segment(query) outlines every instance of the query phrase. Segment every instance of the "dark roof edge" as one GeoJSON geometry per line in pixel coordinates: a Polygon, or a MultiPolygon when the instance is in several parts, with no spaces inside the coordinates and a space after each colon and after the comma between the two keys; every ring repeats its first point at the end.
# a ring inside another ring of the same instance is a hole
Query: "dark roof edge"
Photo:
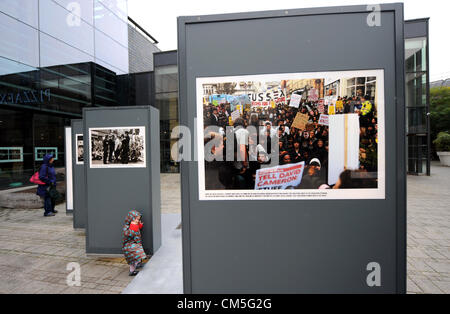
{"type": "Polygon", "coordinates": [[[130,17],[128,15],[128,19],[131,24],[132,24],[146,35],[152,40],[154,44],[158,44],[159,42],[151,35],[141,26],[130,17]]]}

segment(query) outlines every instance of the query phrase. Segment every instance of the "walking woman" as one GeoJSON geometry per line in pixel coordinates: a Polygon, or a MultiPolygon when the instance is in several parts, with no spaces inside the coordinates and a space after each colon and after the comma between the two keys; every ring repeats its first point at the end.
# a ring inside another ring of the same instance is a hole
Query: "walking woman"
{"type": "Polygon", "coordinates": [[[39,180],[46,184],[44,185],[39,185],[37,189],[37,193],[36,194],[40,196],[44,201],[44,217],[50,217],[55,216],[56,212],[55,207],[56,200],[50,196],[50,189],[56,188],[56,175],[53,163],[54,161],[54,156],[51,154],[47,154],[43,159],[43,163],[40,169],[39,174],[39,180]]]}
{"type": "Polygon", "coordinates": [[[141,221],[141,214],[136,211],[130,211],[127,216],[125,222],[123,229],[123,251],[125,258],[127,262],[130,267],[130,276],[136,276],[138,273],[137,269],[143,267],[143,262],[147,257],[145,253],[142,245],[141,230],[143,228],[143,224],[141,221]]]}

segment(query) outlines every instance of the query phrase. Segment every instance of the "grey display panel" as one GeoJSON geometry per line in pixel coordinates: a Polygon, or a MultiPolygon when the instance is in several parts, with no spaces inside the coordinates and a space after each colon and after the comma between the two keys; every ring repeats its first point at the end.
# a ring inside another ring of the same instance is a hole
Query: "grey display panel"
{"type": "Polygon", "coordinates": [[[149,106],[142,107],[87,108],[83,110],[85,148],[84,152],[86,205],[87,209],[87,240],[86,250],[88,254],[108,255],[113,254],[122,254],[122,230],[127,213],[132,210],[137,210],[141,212],[144,225],[142,234],[144,249],[147,254],[154,254],[161,245],[160,181],[159,160],[159,110],[149,106]],[[93,150],[92,143],[95,144],[97,133],[112,134],[122,134],[131,130],[130,137],[135,136],[130,142],[130,154],[127,154],[127,162],[124,155],[112,155],[112,161],[105,161],[108,167],[100,168],[91,166],[91,159],[98,161],[95,156],[92,159],[90,154],[93,150]],[[132,167],[133,160],[145,160],[145,164],[138,167],[132,167]],[[132,143],[138,143],[140,148],[144,145],[145,151],[135,148],[132,143]],[[145,153],[145,159],[140,156],[136,156],[131,152],[145,153]],[[145,135],[140,131],[145,129],[145,135]],[[131,167],[126,167],[128,162],[131,167]]]}
{"type": "Polygon", "coordinates": [[[73,216],[73,224],[75,229],[82,229],[86,228],[87,222],[86,196],[85,191],[85,173],[84,164],[80,164],[78,161],[79,149],[80,149],[77,136],[83,135],[83,120],[72,120],[72,151],[73,195],[73,203],[74,207],[73,216]]]}
{"type": "Polygon", "coordinates": [[[196,83],[198,78],[290,73],[368,70],[384,69],[385,124],[386,142],[385,199],[301,200],[228,200],[200,201],[198,167],[196,162],[183,161],[181,169],[182,195],[184,288],[186,293],[406,293],[406,198],[405,145],[403,4],[381,4],[381,25],[370,27],[367,22],[371,9],[365,6],[354,6],[187,17],[180,17],[178,22],[180,93],[180,122],[191,130],[196,130],[197,87],[196,83]],[[369,287],[367,280],[373,261],[381,267],[381,286],[369,287]]]}
{"type": "Polygon", "coordinates": [[[73,179],[72,156],[72,127],[65,127],[65,159],[66,173],[65,177],[66,189],[66,214],[73,214],[73,179]]]}

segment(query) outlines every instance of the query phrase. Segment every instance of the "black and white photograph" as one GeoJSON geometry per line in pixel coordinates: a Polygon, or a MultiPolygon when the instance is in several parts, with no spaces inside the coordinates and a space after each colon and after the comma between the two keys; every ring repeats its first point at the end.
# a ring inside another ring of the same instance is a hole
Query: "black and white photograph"
{"type": "Polygon", "coordinates": [[[84,163],[84,146],[83,135],[81,134],[76,134],[76,139],[77,157],[76,164],[79,165],[83,165],[84,163]]]}
{"type": "Polygon", "coordinates": [[[145,141],[145,127],[111,127],[109,128],[93,128],[89,129],[89,139],[91,144],[90,149],[90,168],[146,168],[145,141]]]}

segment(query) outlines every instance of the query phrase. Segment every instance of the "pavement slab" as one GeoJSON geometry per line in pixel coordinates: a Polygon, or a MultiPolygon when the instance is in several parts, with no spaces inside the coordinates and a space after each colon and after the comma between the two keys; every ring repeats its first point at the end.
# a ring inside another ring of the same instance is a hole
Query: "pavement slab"
{"type": "Polygon", "coordinates": [[[450,167],[442,167],[439,163],[433,162],[431,176],[408,176],[408,209],[407,213],[408,225],[408,244],[407,248],[408,264],[408,282],[407,287],[408,293],[434,293],[438,294],[449,293],[450,261],[450,167]]]}

